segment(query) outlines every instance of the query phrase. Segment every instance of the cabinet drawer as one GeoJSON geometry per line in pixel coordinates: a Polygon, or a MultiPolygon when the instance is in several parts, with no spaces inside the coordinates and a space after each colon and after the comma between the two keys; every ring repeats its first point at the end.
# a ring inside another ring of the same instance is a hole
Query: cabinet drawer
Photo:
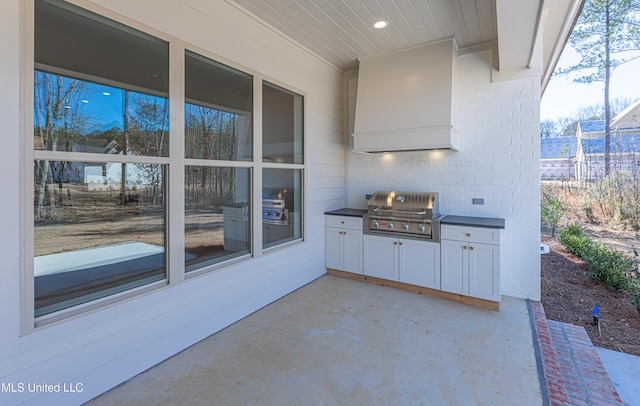
{"type": "Polygon", "coordinates": [[[341,216],[325,215],[325,225],[329,227],[336,227],[349,229],[353,229],[362,231],[363,227],[362,222],[362,218],[359,217],[341,216]]]}
{"type": "Polygon", "coordinates": [[[497,229],[463,226],[445,225],[441,225],[441,239],[456,240],[460,241],[475,242],[490,244],[500,244],[500,230],[497,229]]]}

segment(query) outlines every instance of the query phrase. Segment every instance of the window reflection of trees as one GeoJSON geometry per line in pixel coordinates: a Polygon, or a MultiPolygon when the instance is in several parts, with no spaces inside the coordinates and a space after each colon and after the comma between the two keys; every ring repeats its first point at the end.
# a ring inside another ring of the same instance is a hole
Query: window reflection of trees
{"type": "MultiPolygon", "coordinates": [[[[90,95],[103,94],[99,89],[105,86],[60,75],[36,70],[34,76],[34,150],[57,152],[70,152],[168,157],[169,143],[169,115],[167,98],[124,89],[110,88],[114,97],[121,95],[112,114],[99,117],[84,107],[91,101],[97,104],[97,100],[90,100],[90,95]]],[[[69,188],[63,192],[63,184],[83,185],[87,183],[86,163],[59,161],[53,162],[48,159],[36,160],[34,171],[34,179],[36,186],[35,221],[59,219],[63,201],[71,192],[69,188]]],[[[139,194],[141,189],[148,189],[150,194],[149,204],[156,205],[162,204],[162,169],[160,165],[122,163],[117,187],[119,191],[119,204],[126,205],[136,200],[132,193],[139,194]],[[127,171],[134,167],[134,176],[128,176],[127,171]],[[136,186],[126,179],[134,177],[136,186]]],[[[103,183],[110,188],[114,187],[113,181],[103,173],[103,183]]]]}
{"type": "Polygon", "coordinates": [[[185,104],[185,154],[186,158],[225,160],[236,160],[238,153],[238,120],[241,119],[238,114],[192,104],[185,104]]]}

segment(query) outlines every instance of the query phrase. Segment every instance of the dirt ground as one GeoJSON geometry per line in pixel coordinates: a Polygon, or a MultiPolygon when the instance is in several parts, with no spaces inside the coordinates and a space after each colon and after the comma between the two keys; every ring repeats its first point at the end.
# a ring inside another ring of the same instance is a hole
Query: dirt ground
{"type": "Polygon", "coordinates": [[[589,278],[587,266],[583,260],[568,253],[559,242],[548,235],[542,234],[542,242],[550,246],[550,253],[541,255],[542,302],[548,319],[555,320],[585,327],[594,345],[622,352],[640,356],[640,313],[633,303],[629,294],[619,293],[603,285],[599,285],[589,278]],[[600,328],[592,325],[593,319],[592,312],[596,303],[599,307],[600,328]]]}

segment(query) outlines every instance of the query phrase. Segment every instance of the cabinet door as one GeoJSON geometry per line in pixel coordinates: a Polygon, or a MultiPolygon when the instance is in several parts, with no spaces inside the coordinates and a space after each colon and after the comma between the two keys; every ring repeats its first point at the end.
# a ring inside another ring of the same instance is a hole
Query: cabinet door
{"type": "Polygon", "coordinates": [[[223,219],[224,231],[224,247],[225,251],[230,251],[234,252],[243,251],[249,249],[248,226],[248,222],[246,219],[227,216],[223,219]]]}
{"type": "Polygon", "coordinates": [[[402,282],[434,289],[440,289],[440,244],[431,242],[401,239],[399,242],[399,281],[402,282]]]}
{"type": "Polygon", "coordinates": [[[326,227],[325,232],[325,256],[326,268],[330,268],[338,270],[343,270],[342,237],[342,230],[337,228],[330,227],[326,227]]]}
{"type": "Polygon", "coordinates": [[[469,247],[469,295],[471,296],[494,301],[500,301],[500,283],[499,247],[495,245],[473,243],[469,247]]]}
{"type": "Polygon", "coordinates": [[[454,293],[469,295],[469,275],[468,270],[469,254],[469,244],[465,242],[449,240],[441,240],[441,259],[442,263],[441,276],[441,290],[454,293]]]}
{"type": "Polygon", "coordinates": [[[398,281],[396,250],[397,252],[398,243],[397,239],[386,237],[368,235],[364,235],[364,274],[369,276],[398,281]]]}
{"type": "Polygon", "coordinates": [[[363,233],[359,231],[344,229],[342,234],[343,262],[343,270],[345,271],[362,274],[363,270],[363,233]]]}

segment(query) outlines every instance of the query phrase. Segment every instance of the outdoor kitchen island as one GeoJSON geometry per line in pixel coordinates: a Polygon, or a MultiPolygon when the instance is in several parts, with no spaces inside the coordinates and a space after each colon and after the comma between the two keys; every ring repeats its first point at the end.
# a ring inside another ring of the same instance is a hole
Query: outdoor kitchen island
{"type": "Polygon", "coordinates": [[[439,217],[440,239],[425,241],[409,236],[390,236],[368,235],[364,232],[364,218],[368,211],[364,209],[344,208],[325,212],[326,242],[326,267],[329,274],[401,289],[494,310],[500,310],[500,230],[505,229],[505,219],[497,218],[449,215],[439,217]],[[388,274],[383,277],[371,271],[374,265],[379,268],[382,263],[388,270],[388,274]]]}

